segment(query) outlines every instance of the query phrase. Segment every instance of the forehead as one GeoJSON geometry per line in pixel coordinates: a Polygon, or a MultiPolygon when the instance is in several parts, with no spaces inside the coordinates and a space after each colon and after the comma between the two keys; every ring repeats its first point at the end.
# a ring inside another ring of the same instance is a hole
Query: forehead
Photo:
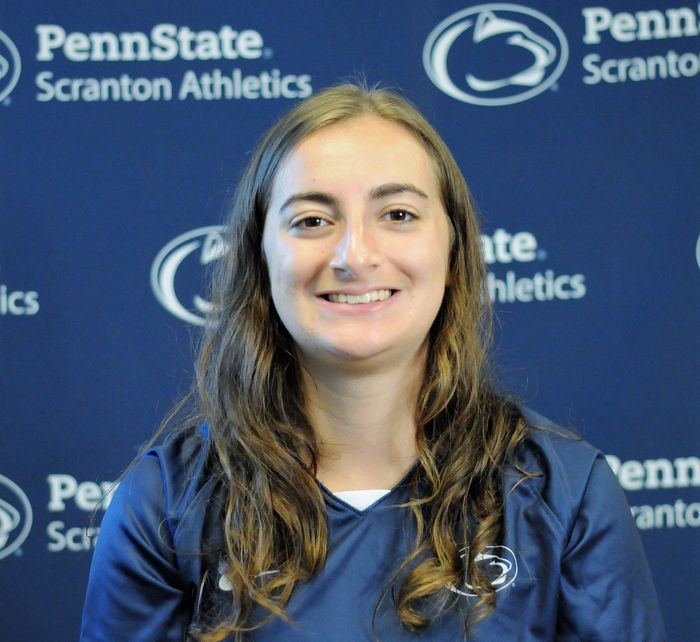
{"type": "Polygon", "coordinates": [[[370,183],[374,186],[391,182],[411,182],[439,197],[439,191],[435,162],[418,136],[402,125],[374,115],[361,115],[324,127],[303,139],[282,162],[273,183],[273,202],[280,191],[294,188],[317,189],[324,186],[343,185],[360,187],[362,183],[370,183]]]}

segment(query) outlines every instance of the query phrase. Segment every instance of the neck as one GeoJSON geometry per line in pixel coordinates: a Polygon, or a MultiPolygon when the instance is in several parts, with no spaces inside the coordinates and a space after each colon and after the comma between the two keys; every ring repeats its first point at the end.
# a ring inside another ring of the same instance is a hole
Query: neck
{"type": "Polygon", "coordinates": [[[341,370],[305,363],[302,370],[306,409],[319,443],[318,479],[332,491],[391,488],[405,475],[416,460],[415,425],[415,411],[417,395],[423,379],[425,359],[425,348],[420,353],[384,369],[364,370],[357,368],[341,370]]]}

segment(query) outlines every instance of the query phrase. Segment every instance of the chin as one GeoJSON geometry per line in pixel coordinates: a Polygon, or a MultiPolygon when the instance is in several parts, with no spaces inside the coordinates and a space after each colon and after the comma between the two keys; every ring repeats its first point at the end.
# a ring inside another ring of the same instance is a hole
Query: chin
{"type": "Polygon", "coordinates": [[[352,340],[346,339],[340,340],[315,336],[312,341],[301,342],[297,343],[303,355],[312,360],[331,366],[335,364],[340,365],[344,363],[368,361],[391,352],[391,345],[384,342],[369,342],[366,337],[362,340],[352,340]]]}
{"type": "Polygon", "coordinates": [[[330,342],[324,345],[316,344],[312,349],[311,354],[317,361],[322,362],[325,366],[342,368],[350,366],[366,367],[370,369],[374,367],[383,367],[387,365],[397,365],[405,363],[405,357],[409,358],[421,350],[419,345],[414,346],[400,343],[386,341],[368,342],[366,336],[364,342],[330,342]]]}
{"type": "Polygon", "coordinates": [[[324,352],[328,355],[330,359],[339,359],[349,361],[362,361],[371,360],[372,358],[379,357],[387,353],[388,349],[386,346],[359,346],[355,345],[351,346],[337,345],[327,347],[324,352]]]}

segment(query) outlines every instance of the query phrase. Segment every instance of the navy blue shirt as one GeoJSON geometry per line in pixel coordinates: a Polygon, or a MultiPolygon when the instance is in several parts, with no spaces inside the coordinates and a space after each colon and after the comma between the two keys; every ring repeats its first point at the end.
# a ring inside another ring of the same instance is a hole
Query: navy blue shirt
{"type": "MultiPolygon", "coordinates": [[[[542,472],[542,476],[517,483],[519,474],[505,475],[505,539],[480,551],[477,560],[497,591],[496,611],[470,629],[469,641],[661,641],[666,639],[650,572],[624,494],[601,453],[579,438],[567,436],[537,415],[531,416],[540,428],[533,428],[526,441],[521,464],[529,472],[542,472]]],[[[203,426],[153,449],[124,477],[105,516],[93,560],[83,618],[81,640],[87,642],[183,641],[200,605],[225,607],[231,603],[230,587],[222,572],[226,565],[217,557],[221,539],[220,513],[222,488],[206,471],[207,429],[203,426]]],[[[364,511],[357,510],[323,488],[329,531],[328,556],[324,569],[309,582],[297,585],[287,608],[296,625],[275,619],[246,638],[258,642],[278,641],[358,642],[375,639],[391,642],[410,640],[444,642],[464,639],[462,617],[457,610],[445,614],[423,631],[414,634],[401,626],[389,594],[382,600],[373,620],[374,609],[394,572],[413,544],[414,531],[410,510],[396,506],[408,499],[408,486],[401,484],[364,511]]],[[[445,588],[454,592],[465,608],[476,600],[468,584],[445,588]]]]}

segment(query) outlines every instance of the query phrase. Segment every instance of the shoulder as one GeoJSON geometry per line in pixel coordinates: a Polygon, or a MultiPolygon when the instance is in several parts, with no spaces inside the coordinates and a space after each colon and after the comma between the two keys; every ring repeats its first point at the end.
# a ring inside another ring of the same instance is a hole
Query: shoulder
{"type": "Polygon", "coordinates": [[[162,441],[149,449],[128,469],[114,495],[108,514],[117,514],[133,523],[139,523],[144,527],[149,524],[155,530],[160,531],[161,538],[165,537],[169,545],[175,545],[182,524],[192,513],[196,513],[204,495],[209,497],[215,482],[209,462],[209,429],[205,423],[200,426],[183,429],[165,437],[162,441]]]}
{"type": "Polygon", "coordinates": [[[166,515],[176,515],[196,490],[204,477],[208,449],[209,435],[208,427],[204,424],[200,426],[187,428],[166,436],[162,441],[151,447],[128,468],[120,484],[117,492],[132,498],[144,495],[152,497],[157,494],[166,515]]]}
{"type": "Polygon", "coordinates": [[[208,427],[204,424],[175,432],[145,452],[127,472],[115,492],[102,524],[98,540],[111,543],[110,549],[120,548],[126,541],[139,545],[140,550],[148,552],[149,559],[161,558],[170,567],[178,569],[179,581],[198,583],[203,558],[197,555],[219,549],[221,542],[221,499],[224,495],[220,479],[214,474],[210,459],[210,437],[208,427]]]}
{"type": "Polygon", "coordinates": [[[600,450],[592,445],[571,429],[555,424],[545,417],[526,407],[521,407],[520,411],[528,426],[528,432],[524,443],[523,456],[528,463],[534,464],[539,471],[570,485],[584,484],[596,462],[605,458],[600,450]]]}
{"type": "MultiPolygon", "coordinates": [[[[168,437],[160,444],[150,449],[129,468],[113,496],[101,526],[92,562],[83,616],[82,640],[182,640],[194,607],[193,599],[200,574],[199,557],[191,554],[200,552],[201,534],[184,542],[180,535],[183,525],[190,521],[190,515],[203,513],[196,507],[212,478],[207,473],[207,429],[188,429],[168,437]],[[189,555],[180,554],[183,549],[188,551],[189,555]]],[[[206,518],[201,518],[199,523],[207,523],[206,518]]]]}
{"type": "Polygon", "coordinates": [[[639,534],[632,518],[624,492],[602,453],[573,432],[557,426],[525,408],[522,413],[530,428],[522,450],[522,468],[538,475],[512,484],[511,500],[516,510],[531,517],[533,512],[544,518],[531,520],[537,533],[531,539],[539,539],[539,549],[555,547],[559,556],[559,616],[557,622],[558,639],[618,640],[620,631],[626,631],[629,640],[665,640],[664,628],[652,580],[639,534]],[[555,537],[542,539],[541,532],[558,533],[555,537]],[[541,527],[545,524],[553,527],[549,530],[541,527]]]}
{"type": "Polygon", "coordinates": [[[531,474],[532,478],[522,479],[522,475],[513,474],[506,486],[511,489],[519,487],[542,502],[566,534],[571,534],[575,520],[581,517],[581,509],[614,503],[619,511],[629,513],[624,494],[607,462],[603,453],[571,430],[557,425],[528,408],[520,407],[520,411],[528,426],[528,434],[519,451],[513,458],[513,465],[531,474]]]}
{"type": "Polygon", "coordinates": [[[210,438],[208,425],[204,424],[197,427],[189,427],[169,436],[161,443],[148,450],[143,457],[142,465],[153,469],[151,475],[158,474],[162,491],[163,513],[169,519],[180,519],[212,477],[209,462],[210,438]]]}

